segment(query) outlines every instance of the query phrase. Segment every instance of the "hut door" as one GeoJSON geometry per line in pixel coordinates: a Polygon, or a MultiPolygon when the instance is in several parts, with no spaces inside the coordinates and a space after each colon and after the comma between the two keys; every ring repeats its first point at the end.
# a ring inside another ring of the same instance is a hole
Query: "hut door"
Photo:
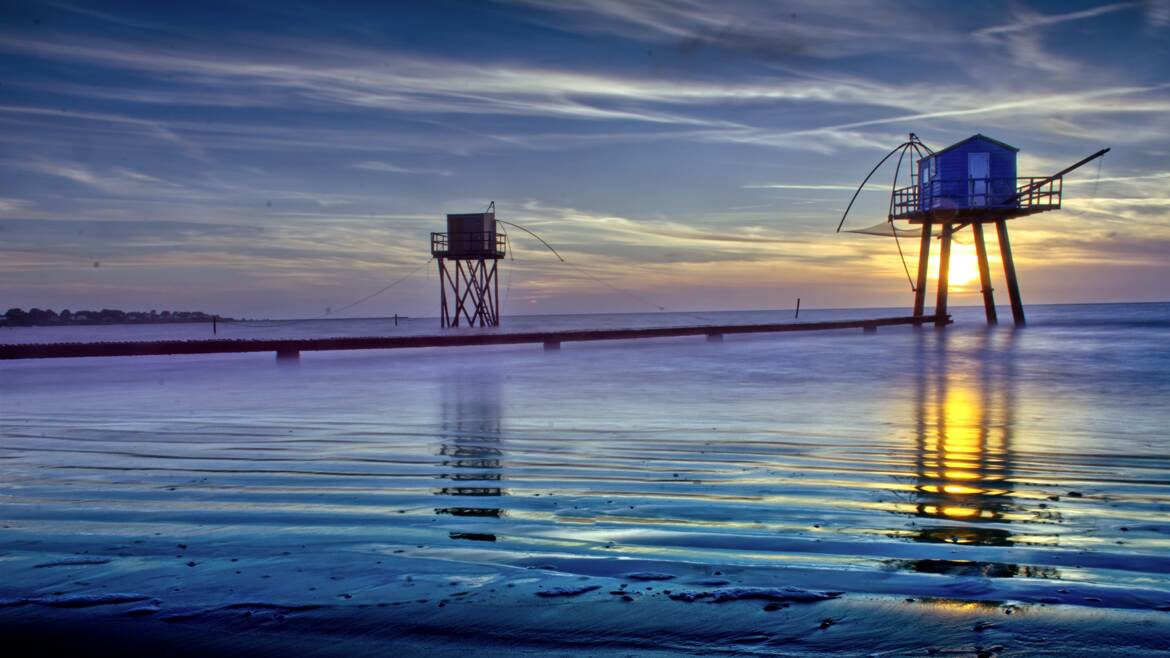
{"type": "Polygon", "coordinates": [[[968,154],[969,203],[969,207],[984,207],[988,206],[989,182],[989,153],[985,152],[968,154]]]}

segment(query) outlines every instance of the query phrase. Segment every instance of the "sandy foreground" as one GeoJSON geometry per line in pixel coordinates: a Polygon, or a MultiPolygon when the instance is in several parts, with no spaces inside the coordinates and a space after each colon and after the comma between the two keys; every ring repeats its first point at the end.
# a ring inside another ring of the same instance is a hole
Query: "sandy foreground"
{"type": "Polygon", "coordinates": [[[713,654],[906,656],[1163,655],[1170,653],[1170,573],[1166,414],[1168,309],[1146,306],[1124,314],[1062,309],[1021,332],[956,326],[944,332],[899,330],[871,334],[731,338],[720,344],[680,340],[573,347],[552,355],[526,348],[307,355],[291,367],[260,355],[0,363],[0,634],[30,655],[66,651],[82,655],[617,655],[713,654]]]}

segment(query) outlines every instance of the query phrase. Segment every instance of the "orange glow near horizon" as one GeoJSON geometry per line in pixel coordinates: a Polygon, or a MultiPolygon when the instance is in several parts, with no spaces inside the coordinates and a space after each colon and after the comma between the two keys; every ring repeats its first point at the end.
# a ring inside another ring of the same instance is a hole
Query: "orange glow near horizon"
{"type": "MultiPolygon", "coordinates": [[[[976,256],[974,245],[967,245],[952,241],[949,270],[949,285],[960,287],[979,282],[978,262],[976,256]]],[[[936,248],[929,258],[930,277],[936,280],[939,269],[940,258],[936,248]]]]}

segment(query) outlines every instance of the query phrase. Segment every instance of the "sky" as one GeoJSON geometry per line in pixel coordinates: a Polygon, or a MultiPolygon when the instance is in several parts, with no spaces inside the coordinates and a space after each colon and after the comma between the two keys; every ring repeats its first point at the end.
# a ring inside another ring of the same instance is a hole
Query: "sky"
{"type": "MultiPolygon", "coordinates": [[[[798,296],[806,308],[910,306],[913,298],[893,239],[833,232],[851,195],[871,167],[912,132],[935,150],[980,132],[1019,148],[1019,175],[1046,176],[1105,146],[1112,152],[1066,178],[1064,209],[1011,221],[1012,241],[1025,302],[1170,301],[1170,2],[921,2],[618,0],[378,3],[231,3],[0,2],[0,307],[200,310],[237,318],[313,317],[403,281],[344,314],[437,316],[438,282],[428,243],[448,212],[478,212],[495,200],[498,217],[534,230],[566,257],[562,264],[537,241],[513,230],[511,259],[501,262],[502,314],[791,308],[798,296]]],[[[884,222],[893,172],[888,167],[863,191],[846,228],[884,222]]],[[[978,304],[977,283],[959,272],[951,304],[978,304]]],[[[969,232],[955,248],[958,267],[972,270],[969,232]]],[[[902,242],[913,271],[918,244],[902,242]]]]}

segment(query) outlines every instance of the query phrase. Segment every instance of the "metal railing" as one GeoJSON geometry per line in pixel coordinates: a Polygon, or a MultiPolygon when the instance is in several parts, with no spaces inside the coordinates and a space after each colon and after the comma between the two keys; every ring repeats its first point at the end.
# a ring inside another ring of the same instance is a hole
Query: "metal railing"
{"type": "Polygon", "coordinates": [[[895,217],[905,216],[911,213],[920,212],[919,191],[918,185],[895,189],[891,213],[895,217]]]}
{"type": "Polygon", "coordinates": [[[1017,178],[1017,184],[1016,197],[1021,208],[1047,207],[1056,209],[1061,207],[1063,176],[1052,178],[1017,178]]]}
{"type": "Polygon", "coordinates": [[[487,257],[504,257],[506,250],[506,237],[501,233],[488,231],[489,232],[431,233],[431,252],[434,257],[482,256],[487,257]]]}
{"type": "Polygon", "coordinates": [[[1062,177],[1049,178],[1041,177],[1019,177],[1015,179],[984,179],[932,180],[919,185],[896,189],[893,194],[892,213],[894,217],[907,217],[943,208],[956,209],[1004,208],[1027,210],[1060,209],[1062,194],[1062,177]]]}

